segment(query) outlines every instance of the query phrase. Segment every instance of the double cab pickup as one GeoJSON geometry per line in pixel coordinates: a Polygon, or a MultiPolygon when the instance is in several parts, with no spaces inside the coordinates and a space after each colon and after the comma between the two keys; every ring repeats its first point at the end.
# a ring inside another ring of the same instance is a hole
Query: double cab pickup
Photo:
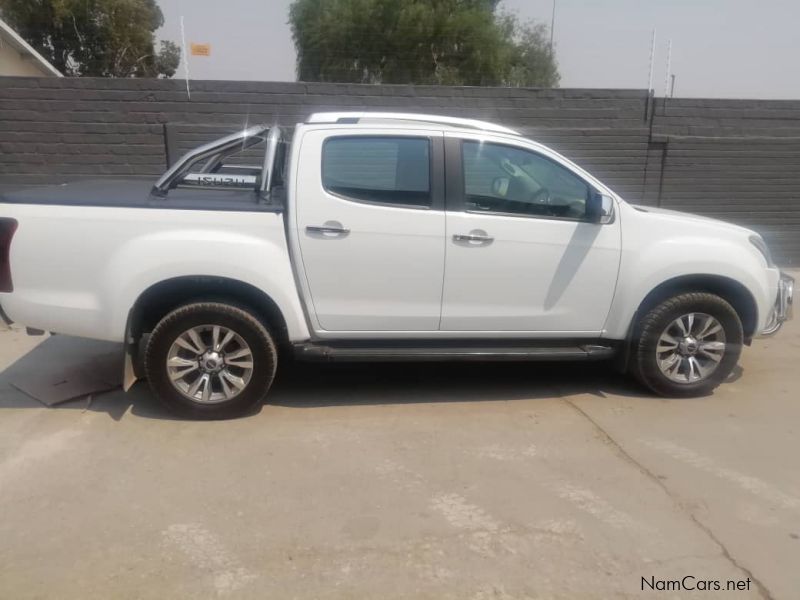
{"type": "Polygon", "coordinates": [[[388,361],[467,360],[607,360],[655,393],[667,396],[705,395],[725,380],[754,336],[774,334],[791,314],[793,280],[774,265],[764,239],[752,230],[710,219],[627,203],[604,184],[560,154],[505,127],[480,121],[429,115],[386,113],[317,113],[295,127],[290,140],[278,126],[255,126],[189,151],[156,182],[106,180],[27,188],[0,195],[0,315],[34,329],[125,343],[125,387],[145,376],[156,395],[170,410],[192,418],[228,418],[252,411],[267,395],[280,361],[292,355],[299,360],[388,361]]]}

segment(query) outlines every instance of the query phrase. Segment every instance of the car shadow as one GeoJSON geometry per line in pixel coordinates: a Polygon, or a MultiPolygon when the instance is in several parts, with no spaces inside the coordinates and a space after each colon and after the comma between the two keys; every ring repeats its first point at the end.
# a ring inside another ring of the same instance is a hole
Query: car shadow
{"type": "MultiPolygon", "coordinates": [[[[603,397],[610,395],[665,401],[650,394],[630,378],[616,372],[611,362],[488,362],[312,363],[286,361],[279,369],[266,403],[270,405],[299,409],[335,406],[470,402],[497,402],[546,399],[584,395],[603,397]]],[[[99,351],[108,360],[116,352],[121,375],[122,355],[121,346],[63,337],[58,343],[48,340],[0,374],[0,408],[42,408],[42,403],[14,388],[14,379],[20,373],[48,365],[52,368],[62,368],[65,361],[73,365],[97,359],[99,351]],[[48,344],[58,348],[59,353],[43,361],[48,344]]],[[[87,395],[51,407],[55,409],[89,410],[106,413],[116,421],[129,412],[143,418],[170,420],[174,418],[155,398],[144,381],[140,381],[126,394],[120,389],[87,395]]],[[[739,377],[741,369],[732,376],[739,377]]]]}
{"type": "Polygon", "coordinates": [[[608,394],[637,395],[641,390],[614,371],[612,365],[606,362],[461,362],[345,363],[310,363],[294,362],[281,369],[268,399],[269,404],[298,408],[309,408],[339,405],[357,405],[504,401],[551,398],[567,394],[589,394],[601,396],[608,394]]]}

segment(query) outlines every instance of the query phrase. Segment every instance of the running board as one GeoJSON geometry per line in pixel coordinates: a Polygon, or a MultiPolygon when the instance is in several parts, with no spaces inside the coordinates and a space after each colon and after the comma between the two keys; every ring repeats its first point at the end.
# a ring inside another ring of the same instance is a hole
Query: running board
{"type": "Polygon", "coordinates": [[[489,347],[467,346],[452,346],[446,347],[436,346],[420,347],[398,346],[346,346],[328,345],[321,343],[306,343],[294,345],[295,356],[298,360],[313,361],[375,362],[412,361],[546,361],[599,360],[614,357],[615,347],[588,344],[571,346],[501,346],[489,347]]]}

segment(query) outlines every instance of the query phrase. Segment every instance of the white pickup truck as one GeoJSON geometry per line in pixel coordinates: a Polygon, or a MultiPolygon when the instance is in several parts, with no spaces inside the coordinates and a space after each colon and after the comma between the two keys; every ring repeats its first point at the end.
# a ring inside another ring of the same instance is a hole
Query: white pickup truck
{"type": "Polygon", "coordinates": [[[144,374],[158,398],[173,411],[195,418],[227,418],[253,410],[268,393],[279,361],[289,355],[308,360],[612,360],[655,393],[674,396],[706,394],[727,378],[745,345],[757,336],[775,333],[791,314],[793,280],[775,267],[762,237],[750,230],[710,219],[628,204],[594,177],[559,154],[504,127],[468,119],[393,113],[318,113],[295,127],[290,143],[278,127],[257,126],[188,152],[152,186],[138,181],[93,181],[25,189],[0,195],[0,315],[30,328],[125,343],[125,387],[144,374]],[[231,156],[262,143],[265,151],[257,166],[230,163],[231,156]]]}

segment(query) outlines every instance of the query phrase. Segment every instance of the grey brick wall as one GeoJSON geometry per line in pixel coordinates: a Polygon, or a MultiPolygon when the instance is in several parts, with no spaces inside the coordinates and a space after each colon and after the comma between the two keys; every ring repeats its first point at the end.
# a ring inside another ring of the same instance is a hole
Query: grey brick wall
{"type": "Polygon", "coordinates": [[[653,103],[652,132],[645,202],[706,215],[741,224],[759,231],[768,242],[779,265],[794,266],[800,264],[800,101],[657,99],[653,103]]]}
{"type": "Polygon", "coordinates": [[[716,216],[753,227],[765,234],[781,264],[800,264],[800,205],[796,191],[800,182],[800,101],[651,99],[644,90],[517,89],[420,86],[371,86],[342,84],[193,81],[191,100],[187,99],[184,82],[173,80],[140,80],[21,78],[0,78],[0,186],[56,181],[99,176],[137,176],[155,178],[167,165],[167,137],[174,153],[252,122],[273,122],[290,126],[318,110],[395,110],[436,113],[485,119],[517,127],[526,135],[554,147],[613,187],[629,201],[716,216]]]}

